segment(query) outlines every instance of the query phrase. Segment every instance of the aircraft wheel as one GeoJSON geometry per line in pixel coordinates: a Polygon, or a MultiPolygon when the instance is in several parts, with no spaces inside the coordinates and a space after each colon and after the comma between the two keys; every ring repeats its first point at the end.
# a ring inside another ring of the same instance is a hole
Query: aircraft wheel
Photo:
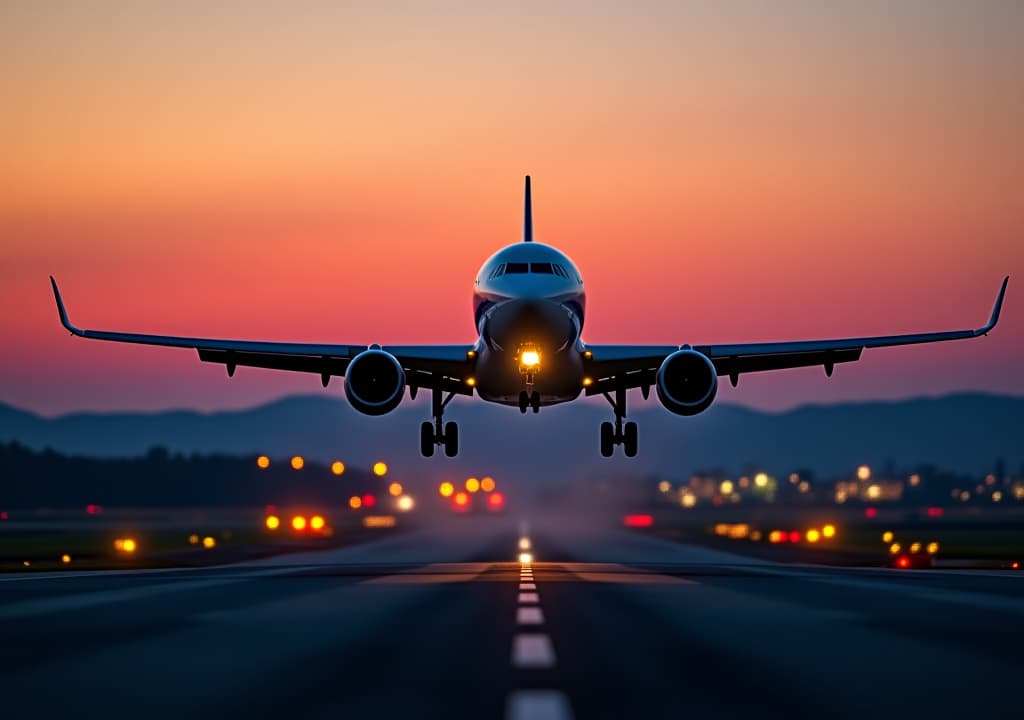
{"type": "Polygon", "coordinates": [[[538,391],[533,391],[530,397],[530,405],[532,409],[534,414],[538,414],[540,407],[540,396],[538,391]]]}
{"type": "Polygon", "coordinates": [[[606,458],[612,456],[614,449],[614,426],[609,422],[602,422],[600,430],[600,441],[601,455],[606,458]]]}
{"type": "Polygon", "coordinates": [[[519,408],[522,414],[525,414],[530,403],[530,399],[525,390],[520,392],[519,399],[519,408]]]}
{"type": "Polygon", "coordinates": [[[448,457],[455,457],[458,453],[459,442],[458,433],[458,425],[455,421],[446,423],[444,431],[444,443],[445,455],[448,457]]]}
{"type": "Polygon", "coordinates": [[[627,422],[624,427],[623,438],[624,452],[627,457],[635,457],[638,449],[638,428],[636,422],[627,422]]]}
{"type": "Polygon", "coordinates": [[[421,448],[421,454],[425,457],[432,457],[434,453],[435,448],[433,423],[426,421],[421,424],[420,438],[421,448]]]}

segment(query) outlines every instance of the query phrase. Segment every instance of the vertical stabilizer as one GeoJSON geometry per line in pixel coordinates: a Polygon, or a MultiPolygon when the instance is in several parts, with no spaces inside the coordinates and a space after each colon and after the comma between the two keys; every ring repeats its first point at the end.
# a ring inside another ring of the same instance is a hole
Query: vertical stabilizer
{"type": "Polygon", "coordinates": [[[532,211],[531,188],[531,179],[528,174],[525,178],[525,192],[524,209],[523,232],[523,242],[533,242],[533,224],[532,211]]]}

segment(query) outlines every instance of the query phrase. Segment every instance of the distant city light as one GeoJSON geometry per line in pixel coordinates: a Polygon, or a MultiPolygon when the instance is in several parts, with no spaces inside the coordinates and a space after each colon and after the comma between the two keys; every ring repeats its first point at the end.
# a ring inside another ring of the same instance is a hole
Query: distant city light
{"type": "Polygon", "coordinates": [[[351,496],[349,499],[349,507],[353,509],[357,509],[361,508],[362,504],[362,499],[358,496],[351,496]]]}
{"type": "Polygon", "coordinates": [[[379,477],[382,477],[387,474],[388,470],[388,466],[384,462],[378,461],[373,466],[372,470],[374,474],[379,477]]]}
{"type": "Polygon", "coordinates": [[[261,469],[265,469],[269,468],[270,464],[270,458],[265,455],[260,455],[256,461],[257,466],[261,469]]]}
{"type": "Polygon", "coordinates": [[[389,485],[388,490],[389,494],[394,497],[397,497],[401,495],[403,491],[403,486],[397,482],[393,482],[389,485]]]}
{"type": "Polygon", "coordinates": [[[930,542],[927,546],[926,550],[928,554],[934,554],[938,553],[939,549],[939,543],[935,542],[930,542]]]}
{"type": "Polygon", "coordinates": [[[993,492],[991,497],[993,502],[999,502],[1002,500],[1003,494],[1001,490],[997,490],[993,492]]]}
{"type": "Polygon", "coordinates": [[[342,475],[345,471],[346,467],[344,463],[339,460],[335,460],[331,466],[331,471],[334,475],[338,476],[342,475]]]}
{"type": "Polygon", "coordinates": [[[503,507],[505,500],[504,495],[500,492],[494,492],[487,497],[488,505],[493,509],[498,509],[503,507]]]}
{"type": "Polygon", "coordinates": [[[205,549],[213,549],[216,545],[216,539],[211,536],[207,536],[202,539],[202,544],[205,549]]]}
{"type": "Polygon", "coordinates": [[[898,543],[892,543],[889,548],[889,552],[894,555],[899,553],[901,550],[901,545],[898,543]]]}
{"type": "Polygon", "coordinates": [[[303,457],[299,455],[291,457],[290,464],[292,469],[297,471],[303,469],[305,462],[303,457]]]}
{"type": "Polygon", "coordinates": [[[404,495],[398,498],[397,505],[399,510],[405,512],[412,510],[414,506],[414,502],[413,498],[407,495],[404,495]]]}
{"type": "Polygon", "coordinates": [[[921,481],[921,478],[919,474],[914,474],[909,477],[908,483],[911,487],[915,487],[919,485],[921,481]]]}
{"type": "Polygon", "coordinates": [[[697,502],[696,496],[691,493],[685,493],[681,495],[680,501],[682,506],[687,508],[691,508],[695,506],[697,502]]]}
{"type": "Polygon", "coordinates": [[[442,497],[450,497],[454,492],[454,487],[452,483],[447,481],[445,481],[439,484],[439,492],[442,497]]]}
{"type": "Polygon", "coordinates": [[[658,487],[659,492],[663,493],[667,493],[671,491],[671,484],[668,480],[663,480],[659,482],[658,487]]]}
{"type": "Polygon", "coordinates": [[[362,496],[362,505],[367,508],[373,508],[376,504],[376,496],[370,493],[367,493],[362,496]]]}
{"type": "MultiPolygon", "coordinates": [[[[134,553],[137,549],[137,543],[134,539],[130,538],[126,538],[121,541],[121,546],[119,549],[126,553],[134,553]]],[[[116,547],[116,540],[115,545],[116,547]]]]}
{"type": "Polygon", "coordinates": [[[466,507],[469,503],[470,499],[468,494],[464,492],[460,491],[454,495],[453,501],[456,506],[462,508],[466,507]]]}
{"type": "Polygon", "coordinates": [[[878,499],[881,495],[881,490],[880,486],[876,484],[872,484],[867,488],[866,492],[868,499],[878,499]]]}
{"type": "Polygon", "coordinates": [[[729,495],[733,492],[734,488],[733,482],[729,480],[725,480],[721,482],[719,488],[721,495],[729,495]]]}
{"type": "Polygon", "coordinates": [[[194,533],[189,536],[188,540],[191,545],[197,545],[200,541],[200,537],[194,533]]]}
{"type": "Polygon", "coordinates": [[[755,475],[754,479],[754,483],[756,487],[761,488],[765,488],[768,484],[768,476],[765,472],[760,472],[755,475]]]}
{"type": "Polygon", "coordinates": [[[870,479],[872,475],[872,469],[867,465],[862,465],[857,468],[856,474],[858,479],[862,481],[866,481],[870,479]]]}
{"type": "Polygon", "coordinates": [[[882,535],[882,542],[887,544],[893,542],[894,535],[892,531],[885,531],[882,535]]]}
{"type": "Polygon", "coordinates": [[[922,545],[920,542],[913,542],[908,549],[911,554],[916,554],[921,551],[922,545]]]}
{"type": "Polygon", "coordinates": [[[61,557],[61,562],[64,564],[68,564],[70,563],[72,559],[70,555],[65,553],[61,557]]]}

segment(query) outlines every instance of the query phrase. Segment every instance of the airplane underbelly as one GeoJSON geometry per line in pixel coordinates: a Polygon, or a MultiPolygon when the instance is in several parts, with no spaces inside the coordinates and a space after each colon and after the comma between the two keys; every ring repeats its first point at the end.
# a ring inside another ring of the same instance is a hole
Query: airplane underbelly
{"type": "MultiPolygon", "coordinates": [[[[485,348],[478,359],[476,374],[476,391],[480,398],[486,401],[514,405],[518,404],[521,392],[528,389],[526,376],[520,372],[518,359],[514,352],[498,351],[485,348]]],[[[539,392],[542,405],[549,405],[576,399],[582,390],[583,369],[581,355],[571,346],[560,352],[542,356],[541,368],[534,376],[534,383],[530,389],[539,392]]]]}

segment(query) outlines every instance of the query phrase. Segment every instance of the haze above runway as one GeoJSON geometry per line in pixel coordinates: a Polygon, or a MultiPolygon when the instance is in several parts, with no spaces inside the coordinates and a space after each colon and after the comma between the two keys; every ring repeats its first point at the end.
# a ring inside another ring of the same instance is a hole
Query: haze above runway
{"type": "Polygon", "coordinates": [[[575,527],[561,518],[532,519],[527,530],[536,562],[528,566],[517,562],[521,519],[510,517],[452,517],[449,522],[339,549],[279,556],[243,564],[201,569],[0,575],[0,690],[5,718],[103,714],[107,717],[341,716],[346,717],[734,717],[758,714],[789,717],[992,716],[1016,701],[1024,609],[1020,578],[1011,573],[848,569],[778,564],[612,528],[575,527]]]}

